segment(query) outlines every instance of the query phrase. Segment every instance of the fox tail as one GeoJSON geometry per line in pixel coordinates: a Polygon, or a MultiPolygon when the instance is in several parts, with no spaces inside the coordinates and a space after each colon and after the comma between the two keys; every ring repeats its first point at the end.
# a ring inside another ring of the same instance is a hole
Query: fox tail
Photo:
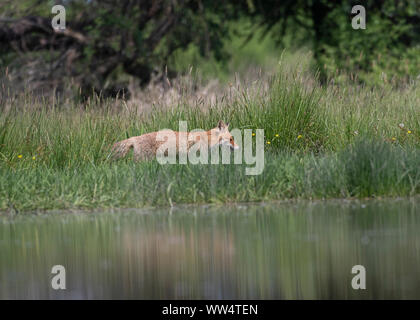
{"type": "Polygon", "coordinates": [[[112,146],[111,153],[113,159],[118,159],[126,156],[126,155],[132,146],[133,148],[133,142],[129,140],[131,139],[127,139],[122,141],[117,142],[112,146]]]}

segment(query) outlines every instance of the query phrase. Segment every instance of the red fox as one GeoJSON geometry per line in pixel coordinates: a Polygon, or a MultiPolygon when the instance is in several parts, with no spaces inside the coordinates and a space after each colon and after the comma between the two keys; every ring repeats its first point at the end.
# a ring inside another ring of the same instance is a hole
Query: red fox
{"type": "MultiPolygon", "coordinates": [[[[164,143],[168,143],[176,147],[176,152],[180,152],[180,137],[183,133],[186,140],[189,132],[175,132],[171,135],[167,135],[168,139],[165,141],[160,141],[158,134],[173,133],[169,130],[161,130],[163,131],[149,133],[129,138],[115,143],[112,148],[112,152],[115,158],[120,158],[126,156],[131,147],[133,148],[134,160],[150,160],[156,157],[159,147],[164,143]]],[[[228,129],[229,124],[219,120],[218,126],[208,131],[194,132],[194,139],[192,142],[189,138],[186,144],[187,152],[191,146],[200,141],[206,143],[209,148],[219,145],[229,146],[232,149],[239,149],[228,129]]]]}

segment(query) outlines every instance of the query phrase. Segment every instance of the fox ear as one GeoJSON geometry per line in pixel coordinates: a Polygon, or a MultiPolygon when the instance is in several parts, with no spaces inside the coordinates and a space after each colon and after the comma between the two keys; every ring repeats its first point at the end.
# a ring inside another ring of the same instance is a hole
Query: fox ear
{"type": "Polygon", "coordinates": [[[225,123],[221,120],[218,122],[218,126],[219,130],[221,130],[225,127],[225,123]]]}

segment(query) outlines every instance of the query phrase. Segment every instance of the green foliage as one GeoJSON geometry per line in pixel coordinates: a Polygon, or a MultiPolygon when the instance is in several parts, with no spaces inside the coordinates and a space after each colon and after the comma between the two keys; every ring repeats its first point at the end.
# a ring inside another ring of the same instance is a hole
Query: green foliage
{"type": "MultiPolygon", "coordinates": [[[[28,48],[28,61],[44,59],[45,65],[54,65],[57,70],[49,73],[57,76],[56,82],[61,83],[61,79],[78,79],[89,93],[93,87],[100,90],[107,86],[117,86],[119,82],[124,82],[128,75],[138,78],[142,84],[149,83],[153,71],[168,72],[169,77],[189,70],[191,66],[200,68],[205,79],[217,76],[226,81],[232,72],[242,71],[246,66],[267,67],[283,45],[291,48],[312,46],[314,55],[314,65],[323,82],[330,79],[341,83],[350,79],[373,85],[391,83],[397,86],[417,78],[420,65],[420,18],[418,0],[392,1],[369,0],[363,3],[367,17],[366,30],[353,30],[351,10],[356,1],[329,1],[289,0],[280,2],[272,0],[252,0],[244,2],[208,1],[188,1],[176,3],[170,1],[150,2],[145,0],[125,1],[71,1],[66,3],[68,28],[83,37],[84,41],[37,33],[50,26],[41,26],[23,34],[19,34],[19,28],[14,28],[17,43],[42,43],[28,48]],[[59,61],[66,55],[70,55],[65,65],[59,61]]],[[[48,18],[52,15],[42,3],[28,0],[19,5],[8,1],[0,6],[0,15],[17,19],[24,15],[48,18]]],[[[0,64],[5,66],[24,57],[5,36],[1,37],[0,64]]],[[[0,25],[0,34],[10,34],[7,23],[0,25]]],[[[20,51],[27,52],[27,46],[21,45],[20,51]]],[[[30,73],[41,74],[37,69],[30,73]]]]}
{"type": "Polygon", "coordinates": [[[272,65],[277,63],[280,56],[280,48],[276,44],[276,36],[271,32],[265,34],[262,28],[255,28],[250,19],[243,18],[238,21],[230,21],[226,23],[227,27],[227,35],[222,35],[222,47],[220,48],[223,53],[218,59],[211,50],[209,55],[203,56],[198,45],[190,43],[186,49],[178,49],[169,57],[168,66],[174,70],[181,73],[187,73],[191,70],[196,72],[201,79],[208,80],[217,79],[225,83],[232,80],[232,75],[236,73],[241,74],[249,72],[250,66],[264,70],[272,70],[272,65]]]}
{"type": "Polygon", "coordinates": [[[385,1],[380,5],[374,1],[369,1],[366,5],[366,29],[352,29],[351,24],[351,18],[350,14],[352,6],[348,4],[338,5],[329,11],[327,18],[334,24],[334,32],[328,33],[328,39],[321,39],[319,46],[320,54],[317,62],[320,69],[328,77],[337,81],[346,80],[348,74],[350,79],[373,85],[379,85],[390,82],[398,86],[403,79],[405,82],[418,76],[420,67],[420,36],[419,29],[420,15],[417,1],[407,0],[403,1],[385,1]]]}
{"type": "Polygon", "coordinates": [[[419,150],[411,150],[408,152],[400,147],[381,141],[377,141],[365,138],[357,140],[356,143],[343,152],[340,159],[344,164],[344,173],[346,180],[347,187],[351,195],[359,196],[370,196],[386,194],[390,190],[395,194],[413,194],[420,186],[420,172],[417,168],[416,164],[420,159],[420,154],[419,150]]]}

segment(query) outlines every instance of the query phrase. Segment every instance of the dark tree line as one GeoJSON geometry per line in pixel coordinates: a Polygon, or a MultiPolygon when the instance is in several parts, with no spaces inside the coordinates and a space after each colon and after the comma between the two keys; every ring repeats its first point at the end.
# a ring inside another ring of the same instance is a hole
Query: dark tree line
{"type": "MultiPolygon", "coordinates": [[[[32,1],[30,8],[16,14],[12,4],[9,10],[7,4],[3,4],[3,12],[7,13],[6,18],[0,18],[0,54],[3,58],[3,66],[17,59],[20,63],[27,63],[35,59],[43,59],[47,62],[39,65],[43,68],[49,67],[48,74],[74,79],[85,87],[96,87],[101,88],[114,71],[118,69],[139,79],[142,84],[148,83],[153,70],[163,66],[168,58],[176,49],[184,48],[192,42],[203,48],[203,54],[211,50],[218,51],[225,27],[224,17],[230,13],[219,10],[217,1],[156,0],[94,0],[90,1],[65,1],[66,14],[66,30],[56,32],[51,26],[52,15],[43,1],[32,1]],[[35,15],[36,9],[42,6],[44,10],[35,15]],[[23,58],[26,53],[30,53],[26,62],[23,58]]],[[[34,69],[39,74],[42,78],[42,70],[34,69]]]]}
{"type": "Polygon", "coordinates": [[[255,26],[273,32],[280,42],[285,33],[299,30],[312,45],[317,66],[326,77],[328,73],[327,65],[344,69],[371,72],[373,60],[378,52],[391,55],[391,59],[381,67],[398,69],[402,58],[410,60],[409,73],[416,69],[420,60],[416,59],[416,47],[420,41],[420,13],[419,0],[374,0],[362,1],[368,16],[368,31],[351,30],[351,7],[359,1],[295,0],[246,0],[242,1],[202,0],[79,0],[56,1],[66,6],[66,30],[57,32],[51,26],[51,2],[36,0],[21,1],[5,0],[0,5],[0,68],[15,73],[15,79],[37,83],[48,82],[53,86],[60,86],[70,78],[88,91],[91,87],[101,89],[119,73],[135,76],[142,85],[147,84],[154,72],[162,72],[172,54],[177,50],[193,45],[197,46],[201,55],[207,56],[211,55],[220,60],[228,58],[223,50],[223,39],[227,38],[229,22],[245,17],[251,19],[255,26]]]}

